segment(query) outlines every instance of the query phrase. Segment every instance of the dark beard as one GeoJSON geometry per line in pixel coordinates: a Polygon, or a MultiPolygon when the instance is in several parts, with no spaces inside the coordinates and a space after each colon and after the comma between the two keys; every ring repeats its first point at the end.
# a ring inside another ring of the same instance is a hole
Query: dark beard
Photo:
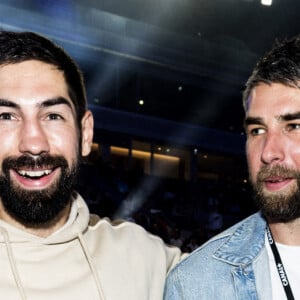
{"type": "Polygon", "coordinates": [[[263,166],[259,172],[257,176],[256,183],[253,183],[253,187],[255,192],[255,199],[258,206],[261,211],[266,218],[271,222],[289,222],[295,219],[300,217],[300,172],[286,168],[281,166],[277,166],[273,167],[263,166]],[[297,186],[295,190],[290,191],[287,193],[280,193],[266,194],[263,190],[263,182],[266,178],[272,176],[281,176],[287,178],[291,178],[296,179],[297,186]]]}
{"type": "Polygon", "coordinates": [[[25,155],[17,158],[13,157],[6,158],[2,164],[3,174],[0,175],[0,195],[5,211],[12,217],[26,227],[33,228],[39,227],[42,228],[47,228],[56,222],[62,212],[69,204],[71,200],[71,195],[78,176],[78,160],[69,167],[65,158],[61,156],[40,155],[37,160],[30,156],[25,155]],[[60,167],[61,171],[60,177],[50,186],[46,189],[29,191],[18,186],[11,180],[9,171],[10,169],[31,168],[38,167],[48,167],[55,168],[60,167]]]}

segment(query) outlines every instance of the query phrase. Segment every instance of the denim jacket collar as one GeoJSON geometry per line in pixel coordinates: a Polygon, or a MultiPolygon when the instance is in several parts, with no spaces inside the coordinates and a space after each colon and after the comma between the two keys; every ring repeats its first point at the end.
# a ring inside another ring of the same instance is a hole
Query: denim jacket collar
{"type": "MultiPolygon", "coordinates": [[[[264,246],[264,240],[266,224],[265,220],[260,213],[257,213],[254,218],[249,218],[237,227],[235,231],[231,230],[231,235],[215,252],[213,256],[217,259],[219,259],[233,265],[243,265],[245,266],[253,262],[253,261],[259,254],[264,246]]],[[[225,230],[224,234],[225,236],[226,232],[225,230]]]]}

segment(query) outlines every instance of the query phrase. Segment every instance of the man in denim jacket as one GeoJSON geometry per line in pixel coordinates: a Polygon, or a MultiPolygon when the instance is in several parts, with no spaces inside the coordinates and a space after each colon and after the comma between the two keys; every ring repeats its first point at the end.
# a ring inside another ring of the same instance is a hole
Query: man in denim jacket
{"type": "Polygon", "coordinates": [[[296,37],[275,43],[273,47],[257,64],[246,85],[243,98],[243,103],[245,111],[245,127],[247,135],[246,149],[250,178],[260,211],[216,236],[195,251],[188,257],[176,266],[169,274],[165,290],[165,299],[169,300],[186,299],[232,300],[271,299],[300,299],[300,290],[299,286],[300,278],[300,205],[300,35],[296,37]]]}

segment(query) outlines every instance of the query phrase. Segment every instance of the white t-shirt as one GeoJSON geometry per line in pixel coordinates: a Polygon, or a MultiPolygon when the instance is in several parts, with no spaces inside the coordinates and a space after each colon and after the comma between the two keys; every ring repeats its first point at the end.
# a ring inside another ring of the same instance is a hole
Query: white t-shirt
{"type": "MultiPolygon", "coordinates": [[[[281,259],[289,281],[295,300],[300,300],[300,246],[290,246],[276,243],[277,248],[279,252],[281,259]]],[[[267,237],[265,237],[266,246],[269,259],[270,272],[271,276],[272,294],[272,300],[280,300],[287,299],[284,289],[279,276],[275,262],[274,256],[268,241],[267,237]]]]}

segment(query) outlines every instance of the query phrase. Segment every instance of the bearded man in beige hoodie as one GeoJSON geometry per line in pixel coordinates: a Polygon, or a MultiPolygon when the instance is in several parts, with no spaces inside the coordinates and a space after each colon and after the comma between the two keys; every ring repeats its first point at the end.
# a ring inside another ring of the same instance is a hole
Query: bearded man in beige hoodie
{"type": "Polygon", "coordinates": [[[96,300],[100,299],[117,300],[124,299],[137,300],[150,299],[157,300],[162,299],[165,278],[168,272],[179,260],[181,256],[179,249],[166,246],[159,238],[149,234],[142,228],[134,224],[125,222],[113,226],[108,219],[99,219],[92,224],[88,207],[79,194],[74,191],[80,159],[90,153],[93,135],[93,114],[87,109],[85,90],[81,71],[65,51],[46,38],[31,32],[16,32],[0,31],[0,38],[0,244],[0,287],[1,299],[11,300],[18,299],[42,300],[53,299],[75,300],[83,299],[96,300]]]}

